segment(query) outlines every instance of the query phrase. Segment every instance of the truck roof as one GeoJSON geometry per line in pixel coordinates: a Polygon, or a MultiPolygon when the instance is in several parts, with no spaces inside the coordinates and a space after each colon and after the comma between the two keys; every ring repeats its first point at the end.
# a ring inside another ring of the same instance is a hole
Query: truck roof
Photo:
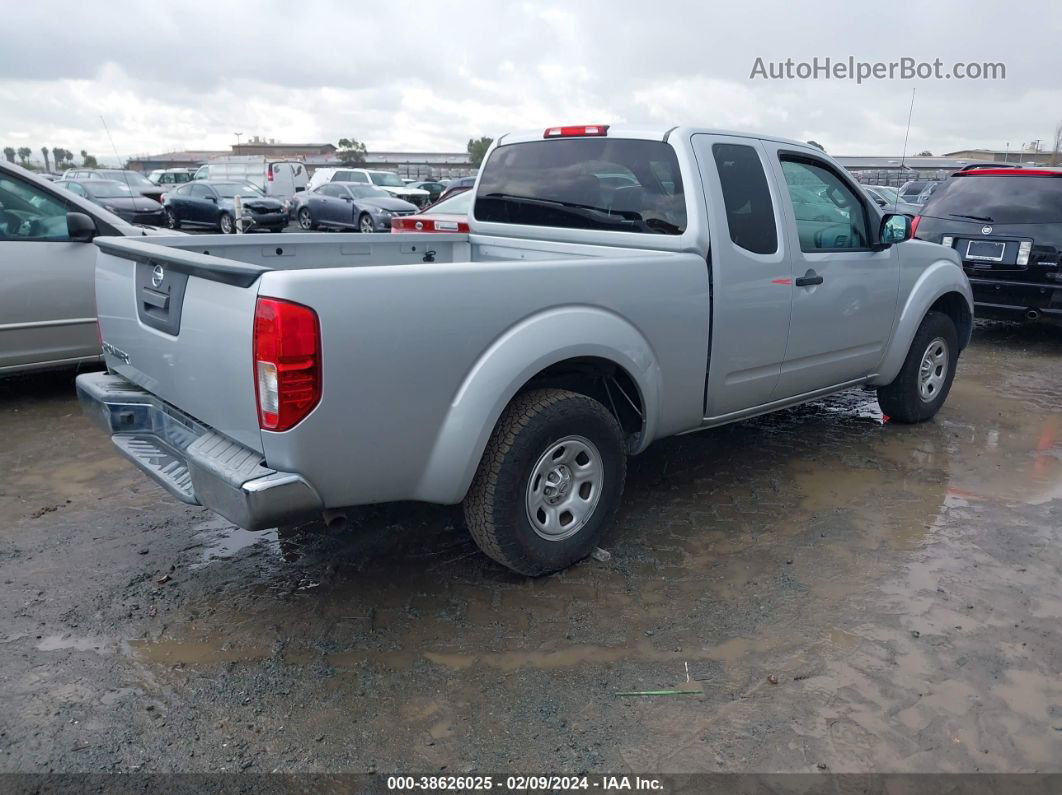
{"type": "MultiPolygon", "coordinates": [[[[676,135],[684,137],[694,134],[704,134],[721,135],[773,141],[805,149],[810,149],[822,153],[805,142],[760,133],[681,125],[664,126],[660,125],[621,125],[597,125],[608,129],[605,137],[662,141],[676,135]]],[[[516,131],[503,134],[498,140],[498,146],[546,139],[545,131],[555,127],[516,131]]]]}

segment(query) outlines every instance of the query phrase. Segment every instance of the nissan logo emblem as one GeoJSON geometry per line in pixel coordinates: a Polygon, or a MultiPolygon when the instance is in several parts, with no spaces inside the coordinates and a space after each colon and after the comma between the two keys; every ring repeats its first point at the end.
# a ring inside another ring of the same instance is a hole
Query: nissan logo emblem
{"type": "Polygon", "coordinates": [[[992,226],[984,226],[981,230],[982,234],[986,235],[991,234],[992,230],[992,226]]]}
{"type": "Polygon", "coordinates": [[[152,273],[152,285],[157,288],[160,287],[165,277],[165,273],[163,267],[160,265],[156,264],[152,273]]]}

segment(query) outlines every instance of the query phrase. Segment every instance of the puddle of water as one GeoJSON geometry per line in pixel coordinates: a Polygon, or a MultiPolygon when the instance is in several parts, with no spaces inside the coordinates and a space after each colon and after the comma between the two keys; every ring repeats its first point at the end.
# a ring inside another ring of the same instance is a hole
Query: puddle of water
{"type": "Polygon", "coordinates": [[[199,560],[188,567],[193,571],[208,565],[213,561],[231,559],[246,549],[259,545],[271,554],[280,557],[281,551],[276,528],[263,531],[251,531],[240,528],[220,517],[216,517],[195,526],[193,538],[199,541],[203,544],[199,560]]]}
{"type": "Polygon", "coordinates": [[[98,636],[90,636],[82,637],[58,635],[51,635],[42,638],[35,647],[39,650],[47,652],[64,650],[93,651],[101,655],[112,654],[120,644],[113,640],[98,636]]]}

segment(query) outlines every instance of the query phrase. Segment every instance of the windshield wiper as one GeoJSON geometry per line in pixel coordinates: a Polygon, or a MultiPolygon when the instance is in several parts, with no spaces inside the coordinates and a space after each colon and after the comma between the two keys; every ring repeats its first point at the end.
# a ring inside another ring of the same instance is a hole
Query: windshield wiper
{"type": "Polygon", "coordinates": [[[964,214],[949,214],[950,217],[964,218],[973,220],[978,221],[987,222],[991,222],[994,220],[990,217],[964,214]]]}
{"type": "Polygon", "coordinates": [[[490,198],[510,199],[524,201],[595,211],[609,216],[608,210],[597,206],[546,198],[519,195],[504,193],[489,193],[484,196],[490,198]]]}

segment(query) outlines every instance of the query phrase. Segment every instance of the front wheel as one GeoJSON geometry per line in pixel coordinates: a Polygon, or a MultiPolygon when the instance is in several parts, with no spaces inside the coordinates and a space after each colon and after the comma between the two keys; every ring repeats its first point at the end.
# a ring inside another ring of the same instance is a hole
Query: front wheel
{"type": "Polygon", "coordinates": [[[235,223],[233,217],[229,214],[224,212],[219,215],[218,225],[220,232],[224,234],[235,234],[235,223]]]}
{"type": "Polygon", "coordinates": [[[513,571],[535,577],[563,569],[589,555],[618,508],[626,474],[626,456],[623,432],[614,416],[599,402],[583,395],[560,389],[543,389],[518,395],[503,412],[489,441],[464,504],[466,522],[475,542],[485,554],[513,571]]]}
{"type": "Polygon", "coordinates": [[[954,378],[958,357],[958,334],[953,320],[946,314],[933,311],[926,315],[917,331],[901,370],[892,383],[877,390],[879,404],[883,413],[891,419],[904,423],[918,423],[932,418],[946,400],[954,378]]]}
{"type": "Polygon", "coordinates": [[[359,217],[358,226],[360,233],[374,233],[374,225],[371,217],[368,213],[364,213],[359,217]]]}

